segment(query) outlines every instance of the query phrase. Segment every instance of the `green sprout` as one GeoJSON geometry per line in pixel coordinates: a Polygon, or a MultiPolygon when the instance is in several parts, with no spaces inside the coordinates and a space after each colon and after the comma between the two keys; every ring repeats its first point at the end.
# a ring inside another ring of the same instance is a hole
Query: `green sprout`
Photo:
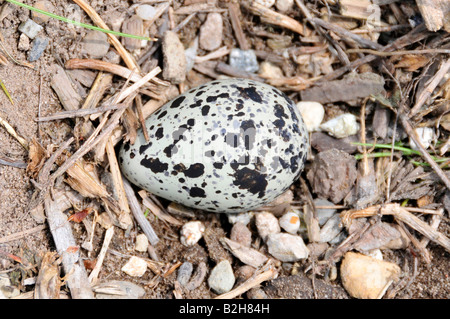
{"type": "MultiPolygon", "coordinates": [[[[360,146],[372,147],[380,149],[391,149],[402,152],[402,154],[406,156],[417,155],[422,155],[419,151],[398,145],[393,146],[389,144],[377,144],[365,143],[353,142],[352,144],[360,146]]],[[[380,157],[386,157],[391,156],[391,152],[374,152],[376,153],[367,154],[367,157],[375,158],[380,157]]],[[[431,156],[436,163],[444,163],[450,160],[450,158],[442,158],[434,156],[431,156]]],[[[364,154],[356,154],[354,159],[359,160],[364,158],[364,154]]],[[[430,165],[427,163],[423,163],[415,161],[410,161],[415,165],[425,165],[423,166],[430,165]]]]}

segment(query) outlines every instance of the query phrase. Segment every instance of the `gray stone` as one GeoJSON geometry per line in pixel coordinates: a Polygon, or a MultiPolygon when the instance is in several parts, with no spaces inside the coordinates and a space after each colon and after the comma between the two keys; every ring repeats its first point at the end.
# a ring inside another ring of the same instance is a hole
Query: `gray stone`
{"type": "Polygon", "coordinates": [[[292,262],[307,258],[309,254],[309,250],[304,243],[302,237],[285,233],[269,234],[267,240],[268,251],[271,255],[277,259],[283,262],[292,262]]]}
{"type": "Polygon", "coordinates": [[[229,62],[230,66],[237,70],[244,71],[250,73],[254,73],[258,71],[259,67],[257,59],[254,50],[243,50],[235,48],[231,50],[229,58],[229,62]]]}
{"type": "Polygon", "coordinates": [[[318,218],[319,224],[319,226],[323,226],[329,218],[330,218],[336,213],[336,209],[330,208],[331,209],[323,208],[317,208],[317,206],[334,206],[334,204],[326,199],[318,198],[314,200],[314,204],[316,207],[316,213],[318,218]]]}
{"type": "Polygon", "coordinates": [[[320,232],[320,242],[329,242],[335,238],[341,231],[343,227],[340,225],[341,223],[340,215],[336,214],[329,219],[328,220],[321,229],[320,232]]]}
{"type": "Polygon", "coordinates": [[[99,59],[105,56],[109,50],[110,46],[108,42],[108,36],[103,32],[94,30],[88,32],[84,38],[82,42],[82,53],[87,55],[92,58],[99,59]]]}
{"type": "Polygon", "coordinates": [[[212,270],[210,275],[208,279],[208,283],[210,287],[215,293],[220,294],[226,293],[232,289],[235,282],[235,278],[230,262],[227,260],[223,260],[216,265],[212,270]]]}
{"type": "Polygon", "coordinates": [[[316,155],[310,169],[307,174],[307,178],[312,186],[313,190],[318,196],[329,200],[336,204],[340,202],[350,191],[354,184],[357,176],[356,161],[354,157],[345,152],[334,149],[329,149],[331,150],[323,151],[316,155]]]}
{"type": "Polygon", "coordinates": [[[189,281],[191,277],[193,271],[193,267],[192,263],[188,262],[184,262],[179,268],[178,271],[177,280],[180,284],[181,286],[185,286],[189,281]]]}
{"type": "Polygon", "coordinates": [[[30,39],[34,39],[37,35],[37,34],[44,28],[32,20],[30,19],[28,19],[28,20],[20,24],[18,30],[27,35],[30,39]]]}
{"type": "Polygon", "coordinates": [[[36,37],[32,43],[32,49],[29,51],[28,56],[28,60],[29,62],[33,62],[39,59],[45,50],[49,43],[49,39],[47,38],[46,38],[36,37]]]}

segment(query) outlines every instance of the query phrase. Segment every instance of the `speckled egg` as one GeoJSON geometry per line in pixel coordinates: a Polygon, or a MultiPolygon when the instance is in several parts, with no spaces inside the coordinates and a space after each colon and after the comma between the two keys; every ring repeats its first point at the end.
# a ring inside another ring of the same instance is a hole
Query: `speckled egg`
{"type": "Polygon", "coordinates": [[[284,192],[300,175],[306,158],[309,143],[307,131],[296,105],[282,92],[271,86],[247,79],[226,79],[213,81],[192,89],[168,102],[146,120],[146,127],[151,141],[147,142],[140,130],[134,144],[124,143],[121,148],[119,156],[122,172],[130,182],[160,197],[191,207],[212,212],[244,212],[261,206],[271,201],[284,192]]]}

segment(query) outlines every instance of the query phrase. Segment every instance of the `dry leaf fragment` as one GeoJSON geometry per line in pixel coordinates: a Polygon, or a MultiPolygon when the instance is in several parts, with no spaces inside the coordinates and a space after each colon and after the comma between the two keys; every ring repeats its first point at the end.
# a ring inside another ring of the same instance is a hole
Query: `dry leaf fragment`
{"type": "Polygon", "coordinates": [[[85,268],[89,270],[93,270],[95,267],[97,260],[98,259],[89,260],[85,259],[83,260],[84,266],[85,268]]]}
{"type": "Polygon", "coordinates": [[[46,156],[47,158],[47,153],[46,151],[34,137],[30,142],[29,147],[29,151],[28,155],[29,159],[29,162],[26,169],[27,173],[29,173],[32,178],[36,178],[41,169],[45,162],[46,156]]]}
{"type": "Polygon", "coordinates": [[[67,248],[66,251],[68,253],[75,253],[79,251],[79,247],[77,246],[71,246],[67,248]]]}
{"type": "Polygon", "coordinates": [[[429,62],[429,58],[423,55],[406,54],[406,55],[401,56],[401,58],[394,66],[397,68],[405,68],[406,71],[412,72],[424,66],[429,62]]]}
{"type": "Polygon", "coordinates": [[[70,216],[69,215],[68,221],[73,221],[77,223],[78,223],[82,222],[85,217],[93,211],[93,209],[92,207],[88,207],[88,208],[82,210],[75,213],[70,216]]]}

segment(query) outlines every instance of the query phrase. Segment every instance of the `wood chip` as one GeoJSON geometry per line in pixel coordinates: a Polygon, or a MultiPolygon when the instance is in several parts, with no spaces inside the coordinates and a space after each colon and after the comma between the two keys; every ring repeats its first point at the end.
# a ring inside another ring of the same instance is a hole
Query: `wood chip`
{"type": "Polygon", "coordinates": [[[54,64],[53,67],[55,71],[51,81],[51,85],[57,94],[61,103],[66,110],[71,111],[79,109],[81,104],[82,98],[74,88],[72,83],[68,76],[62,67],[57,64],[54,64]]]}

